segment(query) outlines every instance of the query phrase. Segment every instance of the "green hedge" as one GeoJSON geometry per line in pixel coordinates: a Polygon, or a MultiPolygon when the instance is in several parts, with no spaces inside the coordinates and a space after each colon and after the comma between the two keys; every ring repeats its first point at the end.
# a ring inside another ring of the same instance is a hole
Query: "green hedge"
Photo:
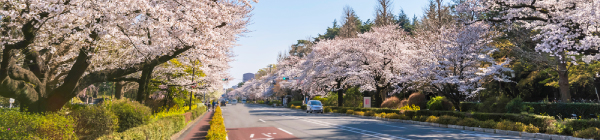
{"type": "Polygon", "coordinates": [[[115,133],[98,138],[98,140],[121,140],[155,139],[170,139],[171,136],[184,128],[186,123],[184,115],[177,115],[175,116],[171,116],[159,119],[158,121],[144,125],[132,128],[120,133],[115,133]]]}
{"type": "MultiPolygon", "coordinates": [[[[533,113],[538,114],[546,114],[552,116],[560,116],[563,118],[570,118],[571,114],[575,114],[584,118],[591,118],[590,114],[593,114],[597,116],[600,115],[600,104],[594,103],[552,103],[530,102],[524,102],[523,104],[526,106],[533,107],[533,113]]],[[[479,111],[477,106],[482,103],[466,102],[460,102],[460,110],[464,112],[471,111],[479,111]]]]}
{"type": "Polygon", "coordinates": [[[73,111],[68,115],[73,117],[76,123],[76,129],[75,131],[79,139],[86,140],[93,140],[104,135],[110,134],[117,130],[118,126],[118,117],[111,112],[106,109],[106,108],[98,106],[91,106],[87,107],[83,107],[73,111]]]}
{"type": "Polygon", "coordinates": [[[105,106],[118,117],[119,122],[118,124],[119,126],[117,130],[118,132],[122,132],[128,129],[142,125],[148,123],[152,114],[151,113],[151,109],[137,102],[134,102],[126,100],[120,100],[110,103],[106,103],[102,106],[105,106]]]}
{"type": "MultiPolygon", "coordinates": [[[[182,115],[177,115],[161,118],[151,123],[128,129],[123,132],[117,133],[113,133],[99,138],[99,140],[104,140],[121,139],[125,140],[148,139],[170,139],[171,136],[184,128],[186,124],[184,114],[180,114],[182,115]]],[[[206,112],[206,106],[202,106],[192,110],[188,110],[187,112],[192,112],[192,117],[196,118],[200,116],[206,112]]]]}
{"type": "Polygon", "coordinates": [[[23,112],[19,112],[18,110],[10,109],[0,109],[0,139],[19,139],[17,140],[26,139],[78,139],[74,131],[75,123],[72,117],[64,115],[64,112],[55,113],[39,114],[23,112]]]}

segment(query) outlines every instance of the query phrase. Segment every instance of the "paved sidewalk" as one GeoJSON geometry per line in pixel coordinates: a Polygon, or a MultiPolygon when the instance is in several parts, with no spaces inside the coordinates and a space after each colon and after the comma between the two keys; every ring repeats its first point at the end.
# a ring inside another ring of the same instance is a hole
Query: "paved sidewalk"
{"type": "Polygon", "coordinates": [[[204,140],[207,133],[210,128],[210,124],[209,123],[211,120],[214,114],[214,111],[210,111],[212,112],[206,112],[206,114],[202,116],[201,120],[200,120],[195,124],[183,133],[177,140],[204,140]]]}

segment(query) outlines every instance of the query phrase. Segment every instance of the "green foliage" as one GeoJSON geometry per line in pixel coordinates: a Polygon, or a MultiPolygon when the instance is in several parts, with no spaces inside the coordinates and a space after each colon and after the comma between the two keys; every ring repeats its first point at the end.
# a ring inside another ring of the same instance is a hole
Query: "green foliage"
{"type": "Polygon", "coordinates": [[[302,105],[302,101],[290,101],[292,102],[288,103],[288,106],[293,106],[291,105],[296,106],[301,106],[302,105]]]}
{"type": "Polygon", "coordinates": [[[155,140],[162,139],[170,139],[171,136],[181,130],[185,127],[185,117],[182,115],[175,116],[171,116],[159,119],[156,122],[143,125],[129,129],[125,131],[108,135],[104,135],[103,137],[98,138],[98,140],[140,140],[151,139],[155,140]]]}
{"type": "Polygon", "coordinates": [[[505,113],[506,111],[506,106],[511,99],[510,98],[505,96],[500,96],[502,97],[494,98],[494,97],[486,99],[482,104],[479,104],[477,112],[478,111],[482,112],[497,113],[505,113]]]}
{"type": "Polygon", "coordinates": [[[454,110],[453,104],[447,99],[445,97],[441,96],[437,96],[433,98],[427,102],[427,108],[430,110],[454,110]]]}
{"type": "Polygon", "coordinates": [[[526,126],[524,130],[525,132],[532,133],[539,133],[540,131],[539,127],[532,125],[534,124],[530,124],[526,126]]]}
{"type": "Polygon", "coordinates": [[[435,122],[437,122],[439,117],[434,116],[430,116],[426,118],[425,122],[437,123],[435,122]]]}
{"type": "Polygon", "coordinates": [[[0,138],[3,139],[78,139],[74,131],[75,123],[72,117],[66,116],[60,112],[58,113],[34,114],[35,113],[20,112],[16,110],[10,109],[0,109],[0,131],[0,138]]]}
{"type": "Polygon", "coordinates": [[[106,107],[118,117],[119,126],[117,130],[118,132],[122,132],[130,128],[131,128],[146,124],[150,120],[151,116],[151,109],[137,102],[134,102],[126,100],[120,100],[118,101],[105,103],[104,106],[106,107]]]}
{"type": "Polygon", "coordinates": [[[376,114],[372,111],[366,111],[364,114],[364,116],[373,116],[376,114]]]}
{"type": "Polygon", "coordinates": [[[479,127],[480,125],[479,126],[479,121],[475,119],[471,118],[465,118],[461,120],[456,124],[458,125],[472,127],[479,127]]]}
{"type": "Polygon", "coordinates": [[[227,133],[224,123],[224,120],[222,116],[222,111],[220,107],[215,108],[215,112],[210,122],[210,128],[206,136],[206,139],[209,140],[222,140],[226,139],[227,133]]]}
{"type": "Polygon", "coordinates": [[[104,135],[110,134],[118,129],[118,117],[104,107],[94,106],[83,108],[72,111],[69,115],[73,117],[76,123],[76,127],[75,131],[79,139],[86,140],[86,139],[93,140],[104,135]]]}
{"type": "Polygon", "coordinates": [[[442,116],[441,116],[437,119],[436,123],[449,125],[453,125],[457,123],[460,119],[457,117],[445,115],[442,116]]]}
{"type": "Polygon", "coordinates": [[[365,112],[359,111],[354,111],[354,115],[358,115],[363,116],[365,115],[365,112]]]}
{"type": "Polygon", "coordinates": [[[347,109],[346,114],[354,114],[354,111],[352,110],[348,110],[347,109]]]}
{"type": "Polygon", "coordinates": [[[401,107],[400,110],[416,111],[420,110],[420,107],[415,105],[416,104],[412,104],[412,106],[409,106],[409,105],[401,107]]]}
{"type": "Polygon", "coordinates": [[[588,119],[566,119],[561,123],[563,123],[568,126],[572,127],[573,131],[577,131],[586,129],[592,127],[596,127],[600,128],[600,120],[588,119]]]}
{"type": "Polygon", "coordinates": [[[321,96],[316,96],[311,100],[318,100],[322,102],[320,103],[326,104],[324,103],[328,103],[328,98],[324,98],[321,96]]]}
{"type": "Polygon", "coordinates": [[[360,92],[358,87],[354,87],[347,89],[343,98],[344,102],[343,106],[346,107],[362,107],[363,105],[363,96],[361,92],[360,92]]]}
{"type": "Polygon", "coordinates": [[[495,128],[497,124],[498,123],[493,120],[487,120],[485,121],[479,121],[479,123],[480,127],[485,128],[495,128]]]}
{"type": "MultiPolygon", "coordinates": [[[[590,114],[600,114],[600,104],[592,103],[560,103],[538,102],[523,102],[523,105],[528,108],[530,107],[535,110],[528,109],[531,113],[538,114],[543,114],[551,116],[568,116],[572,114],[576,114],[584,118],[591,118],[590,114]]],[[[504,112],[493,111],[493,109],[475,109],[483,106],[490,106],[488,105],[482,105],[486,103],[462,102],[460,103],[461,111],[476,111],[481,112],[492,113],[496,112],[499,113],[506,113],[504,112]]]]}
{"type": "Polygon", "coordinates": [[[596,139],[600,139],[600,129],[599,129],[596,127],[589,127],[591,128],[587,128],[587,129],[574,132],[574,136],[577,137],[581,138],[596,139]]]}
{"type": "Polygon", "coordinates": [[[508,113],[519,113],[523,111],[527,110],[527,108],[524,104],[523,99],[519,97],[513,99],[506,105],[505,109],[506,109],[508,113]]]}

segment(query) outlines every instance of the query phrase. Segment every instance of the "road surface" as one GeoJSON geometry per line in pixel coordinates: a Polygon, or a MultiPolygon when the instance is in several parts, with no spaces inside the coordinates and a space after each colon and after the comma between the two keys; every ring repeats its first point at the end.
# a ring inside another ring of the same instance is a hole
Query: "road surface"
{"type": "Polygon", "coordinates": [[[294,140],[298,139],[309,140],[378,140],[382,139],[387,140],[396,139],[403,140],[414,139],[412,140],[423,139],[527,139],[517,136],[510,136],[479,132],[419,125],[394,122],[372,119],[360,118],[349,116],[341,116],[330,114],[317,114],[307,113],[297,109],[281,108],[275,108],[264,105],[250,104],[242,104],[232,105],[228,104],[226,107],[222,107],[225,121],[225,125],[228,131],[228,136],[230,140],[294,140]]]}

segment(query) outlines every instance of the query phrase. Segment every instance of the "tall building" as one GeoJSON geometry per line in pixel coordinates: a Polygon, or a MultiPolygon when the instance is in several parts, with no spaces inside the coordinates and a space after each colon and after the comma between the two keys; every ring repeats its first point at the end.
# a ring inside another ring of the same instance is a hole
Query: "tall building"
{"type": "Polygon", "coordinates": [[[243,82],[245,82],[254,78],[255,75],[252,73],[246,73],[244,74],[243,75],[243,82]]]}

